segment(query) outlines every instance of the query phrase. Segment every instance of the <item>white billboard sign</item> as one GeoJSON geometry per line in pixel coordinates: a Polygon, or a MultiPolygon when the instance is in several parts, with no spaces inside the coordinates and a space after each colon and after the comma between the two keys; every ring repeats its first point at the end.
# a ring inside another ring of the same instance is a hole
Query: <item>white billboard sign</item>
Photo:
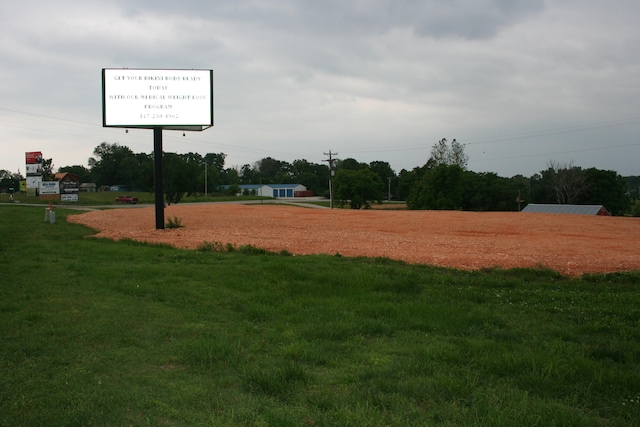
{"type": "Polygon", "coordinates": [[[60,189],[59,182],[57,181],[40,181],[39,184],[39,193],[40,195],[49,194],[60,194],[60,189]]]}
{"type": "Polygon", "coordinates": [[[29,189],[38,189],[40,184],[42,181],[42,177],[40,176],[29,176],[27,177],[26,178],[26,187],[29,189]]]}
{"type": "Polygon", "coordinates": [[[183,130],[203,130],[213,125],[213,70],[143,69],[103,69],[103,127],[157,128],[183,130]]]}
{"type": "Polygon", "coordinates": [[[72,202],[78,202],[78,194],[61,194],[61,201],[72,202]]]}

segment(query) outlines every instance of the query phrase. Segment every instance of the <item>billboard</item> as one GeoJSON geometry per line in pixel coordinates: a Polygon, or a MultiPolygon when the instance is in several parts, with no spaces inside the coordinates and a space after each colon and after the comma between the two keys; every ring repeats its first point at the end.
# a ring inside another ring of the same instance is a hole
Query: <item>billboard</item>
{"type": "Polygon", "coordinates": [[[147,69],[102,69],[102,80],[103,127],[143,128],[158,128],[180,130],[203,130],[213,125],[213,70],[147,69]]]}
{"type": "Polygon", "coordinates": [[[51,194],[60,194],[60,189],[59,182],[57,181],[41,181],[39,184],[39,193],[40,195],[51,194]]]}
{"type": "Polygon", "coordinates": [[[27,178],[26,180],[27,188],[35,189],[39,188],[39,185],[42,180],[42,176],[43,158],[42,152],[39,151],[35,152],[25,152],[26,162],[26,172],[27,178]]]}

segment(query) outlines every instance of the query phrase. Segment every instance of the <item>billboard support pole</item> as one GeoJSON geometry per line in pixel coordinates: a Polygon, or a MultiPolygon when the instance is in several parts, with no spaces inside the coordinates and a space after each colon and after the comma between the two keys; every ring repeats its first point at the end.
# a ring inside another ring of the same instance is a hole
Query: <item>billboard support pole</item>
{"type": "Polygon", "coordinates": [[[164,220],[164,207],[163,174],[163,152],[162,127],[153,127],[154,137],[154,176],[155,198],[156,229],[165,229],[164,220]]]}

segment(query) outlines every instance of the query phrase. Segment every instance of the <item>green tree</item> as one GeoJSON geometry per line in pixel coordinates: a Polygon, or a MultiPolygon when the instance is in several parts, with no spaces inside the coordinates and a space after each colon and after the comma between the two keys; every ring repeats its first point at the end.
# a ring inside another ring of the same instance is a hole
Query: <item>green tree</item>
{"type": "Polygon", "coordinates": [[[530,203],[544,203],[548,204],[553,203],[557,203],[556,195],[550,173],[547,171],[542,171],[531,176],[530,181],[530,203]]]}
{"type": "Polygon", "coordinates": [[[355,170],[364,169],[368,168],[369,166],[365,163],[361,163],[356,160],[357,159],[349,158],[348,158],[343,160],[339,160],[337,163],[337,169],[355,170]]]}
{"type": "Polygon", "coordinates": [[[3,191],[16,193],[20,191],[20,181],[25,178],[19,173],[13,173],[7,170],[0,170],[0,189],[3,191]]]}
{"type": "Polygon", "coordinates": [[[53,160],[51,158],[49,159],[43,159],[42,166],[42,180],[45,181],[53,181],[55,177],[53,160]]]}
{"type": "Polygon", "coordinates": [[[239,186],[242,181],[238,169],[234,168],[226,168],[221,176],[221,185],[232,185],[239,186]]]}
{"type": "Polygon", "coordinates": [[[633,201],[640,199],[640,176],[628,176],[624,178],[627,182],[628,190],[630,196],[633,201]]]}
{"type": "Polygon", "coordinates": [[[463,198],[463,172],[466,168],[468,157],[464,151],[464,145],[459,143],[454,138],[450,144],[443,138],[431,148],[431,157],[423,167],[414,169],[414,174],[407,174],[407,178],[414,184],[406,199],[409,209],[461,209],[463,198]]]}
{"type": "Polygon", "coordinates": [[[77,176],[81,183],[86,183],[91,182],[91,171],[87,168],[81,165],[74,165],[72,166],[68,166],[60,167],[58,170],[59,173],[69,173],[77,176]]]}
{"type": "Polygon", "coordinates": [[[523,206],[524,200],[528,199],[528,179],[521,176],[510,178],[501,177],[496,174],[491,172],[483,173],[477,173],[470,171],[463,171],[463,192],[462,209],[473,211],[513,211],[517,210],[523,206]]]}
{"type": "Polygon", "coordinates": [[[255,184],[259,183],[259,173],[257,169],[248,164],[246,164],[241,167],[239,174],[241,180],[240,184],[255,184]]]}
{"type": "MultiPolygon", "coordinates": [[[[256,176],[263,184],[270,183],[284,184],[285,183],[292,183],[291,176],[292,165],[287,162],[274,159],[270,157],[266,157],[255,163],[256,176]]],[[[260,182],[250,182],[257,185],[260,182]]]]}
{"type": "Polygon", "coordinates": [[[184,154],[177,154],[183,162],[181,167],[185,169],[180,173],[183,181],[182,185],[184,190],[188,196],[194,196],[203,191],[204,189],[204,158],[198,153],[189,152],[184,154]]]}
{"type": "Polygon", "coordinates": [[[395,194],[397,186],[397,181],[395,173],[388,162],[380,161],[374,161],[369,164],[369,168],[379,177],[382,183],[382,187],[380,189],[381,199],[385,199],[389,198],[390,194],[395,194]]]}
{"type": "Polygon", "coordinates": [[[178,203],[189,189],[190,173],[188,163],[179,155],[175,153],[164,153],[163,158],[163,189],[166,201],[171,204],[178,203]]]}
{"type": "Polygon", "coordinates": [[[447,210],[462,209],[463,194],[462,181],[463,169],[458,164],[451,165],[441,164],[432,169],[427,171],[415,189],[407,200],[407,206],[411,209],[430,209],[447,210]]]}
{"type": "Polygon", "coordinates": [[[468,157],[464,151],[464,144],[458,143],[456,139],[453,139],[449,145],[447,141],[444,137],[434,145],[431,150],[431,155],[428,164],[429,168],[434,168],[440,165],[456,165],[463,169],[466,169],[468,161],[468,157]]]}
{"type": "Polygon", "coordinates": [[[602,204],[613,215],[622,215],[630,211],[631,207],[631,200],[627,193],[628,189],[627,180],[614,171],[600,170],[595,168],[591,168],[583,171],[586,189],[580,198],[580,203],[585,204],[602,204]]]}
{"type": "Polygon", "coordinates": [[[135,170],[131,171],[132,168],[135,169],[139,163],[135,159],[135,155],[128,147],[122,146],[116,143],[112,144],[103,142],[93,150],[94,157],[90,157],[88,161],[89,166],[94,181],[98,186],[120,184],[135,187],[135,170]],[[124,160],[133,157],[134,161],[129,161],[123,166],[124,160]]]}
{"type": "Polygon", "coordinates": [[[298,159],[293,162],[291,166],[292,179],[293,183],[303,184],[307,189],[312,191],[316,194],[321,195],[328,193],[329,167],[326,165],[311,163],[303,159],[298,159]]]}
{"type": "Polygon", "coordinates": [[[399,172],[398,177],[398,183],[397,187],[398,191],[397,196],[399,200],[407,200],[415,190],[427,170],[426,165],[422,167],[416,167],[409,171],[404,169],[399,172]]]}
{"type": "Polygon", "coordinates": [[[379,177],[369,168],[355,170],[349,169],[339,169],[336,173],[334,180],[335,198],[344,202],[349,201],[351,209],[369,208],[371,200],[381,202],[379,189],[382,184],[379,177]]]}
{"type": "Polygon", "coordinates": [[[138,153],[134,155],[137,163],[135,177],[131,189],[139,189],[145,191],[152,192],[154,188],[154,172],[155,168],[154,163],[154,158],[152,154],[138,153]]]}

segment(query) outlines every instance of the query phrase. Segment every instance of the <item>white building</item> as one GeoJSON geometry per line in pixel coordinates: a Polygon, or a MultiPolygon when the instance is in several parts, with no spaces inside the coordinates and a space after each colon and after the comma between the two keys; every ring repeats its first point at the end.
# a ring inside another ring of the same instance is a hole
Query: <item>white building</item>
{"type": "MultiPolygon", "coordinates": [[[[246,194],[267,197],[280,198],[288,198],[308,196],[306,186],[299,184],[245,184],[237,186],[241,189],[239,195],[244,195],[246,194]]],[[[226,185],[222,187],[227,189],[231,186],[226,185]]]]}

